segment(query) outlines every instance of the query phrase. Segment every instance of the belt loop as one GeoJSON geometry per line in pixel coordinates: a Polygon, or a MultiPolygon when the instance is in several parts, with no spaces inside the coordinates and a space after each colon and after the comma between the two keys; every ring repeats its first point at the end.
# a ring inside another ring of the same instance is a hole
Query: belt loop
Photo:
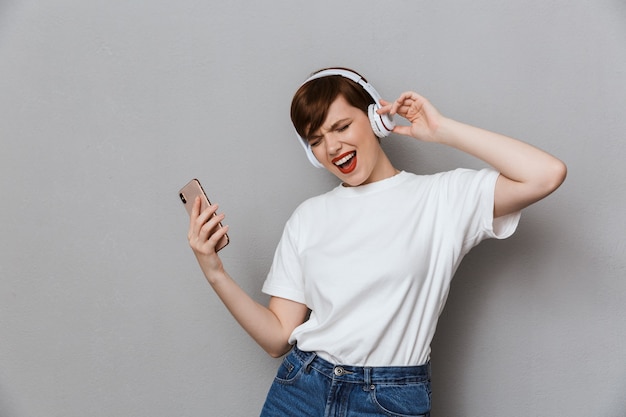
{"type": "Polygon", "coordinates": [[[309,352],[309,358],[307,358],[303,365],[304,367],[305,372],[308,373],[310,369],[312,363],[316,357],[317,356],[315,352],[309,352]]]}
{"type": "Polygon", "coordinates": [[[372,382],[371,375],[372,368],[370,367],[365,367],[363,368],[364,372],[364,385],[363,389],[364,391],[368,391],[374,389],[372,382]]]}

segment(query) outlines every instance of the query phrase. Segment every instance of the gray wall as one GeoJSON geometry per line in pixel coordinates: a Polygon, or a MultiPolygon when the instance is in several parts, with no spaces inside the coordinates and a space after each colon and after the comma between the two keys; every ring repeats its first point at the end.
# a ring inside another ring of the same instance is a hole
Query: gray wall
{"type": "MultiPolygon", "coordinates": [[[[232,243],[222,254],[229,271],[255,299],[267,301],[259,291],[285,220],[300,201],[334,186],[334,178],[309,166],[292,134],[287,112],[292,93],[309,72],[324,66],[341,65],[361,70],[387,99],[409,88],[423,93],[447,116],[524,139],[561,157],[569,166],[568,180],[556,194],[525,211],[518,232],[506,242],[484,242],[467,257],[456,278],[434,344],[434,416],[626,416],[626,247],[625,243],[626,175],[626,4],[620,0],[446,1],[288,1],[260,2],[163,1],[3,0],[0,4],[0,409],[1,417],[76,416],[256,416],[277,366],[235,323],[204,280],[186,243],[187,219],[176,192],[190,178],[198,176],[227,215],[232,243]]],[[[452,150],[393,136],[384,145],[398,166],[422,174],[463,166],[482,167],[481,163],[452,150]]]]}

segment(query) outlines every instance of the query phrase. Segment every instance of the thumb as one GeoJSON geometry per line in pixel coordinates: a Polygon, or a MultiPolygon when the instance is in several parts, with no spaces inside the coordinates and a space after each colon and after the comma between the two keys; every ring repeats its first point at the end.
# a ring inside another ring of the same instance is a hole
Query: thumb
{"type": "Polygon", "coordinates": [[[411,126],[397,125],[393,128],[392,132],[398,134],[406,136],[411,136],[411,126]]]}

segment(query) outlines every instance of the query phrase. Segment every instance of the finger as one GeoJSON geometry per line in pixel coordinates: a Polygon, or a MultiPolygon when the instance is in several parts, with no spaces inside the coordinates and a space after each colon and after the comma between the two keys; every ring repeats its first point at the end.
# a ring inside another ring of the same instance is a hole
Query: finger
{"type": "Polygon", "coordinates": [[[190,213],[190,221],[188,233],[188,239],[191,241],[192,238],[195,233],[194,233],[196,228],[195,226],[197,223],[197,219],[200,213],[201,202],[200,197],[196,197],[192,205],[192,209],[190,213]]]}
{"type": "Polygon", "coordinates": [[[209,235],[205,238],[199,242],[200,251],[203,253],[208,254],[217,252],[217,247],[226,234],[229,229],[228,225],[220,226],[219,225],[212,229],[211,228],[209,235]]]}
{"type": "Polygon", "coordinates": [[[197,218],[197,222],[200,226],[207,222],[208,221],[210,217],[214,215],[218,209],[218,205],[217,204],[213,204],[211,205],[210,205],[199,214],[197,218]]]}
{"type": "Polygon", "coordinates": [[[218,228],[210,237],[207,241],[207,244],[214,250],[224,236],[225,236],[229,229],[229,225],[222,225],[224,226],[218,228]]]}
{"type": "Polygon", "coordinates": [[[215,215],[211,217],[208,221],[204,223],[200,229],[198,234],[198,238],[202,241],[209,240],[212,235],[220,228],[220,222],[224,220],[225,216],[224,214],[218,214],[220,215],[215,215]]]}
{"type": "Polygon", "coordinates": [[[401,114],[406,113],[406,110],[411,107],[412,102],[411,97],[412,99],[412,92],[403,92],[392,104],[390,114],[401,114]]]}
{"type": "Polygon", "coordinates": [[[393,132],[397,134],[407,136],[411,136],[411,133],[410,126],[398,125],[396,125],[392,131],[393,132]]]}
{"type": "Polygon", "coordinates": [[[404,99],[409,99],[416,100],[420,98],[420,97],[416,92],[412,91],[407,91],[403,93],[402,92],[401,97],[404,99]]]}
{"type": "Polygon", "coordinates": [[[201,204],[201,200],[199,196],[196,196],[192,206],[192,210],[191,213],[192,217],[197,217],[200,212],[201,204]]]}
{"type": "Polygon", "coordinates": [[[218,247],[229,229],[229,225],[225,225],[219,228],[207,239],[201,241],[197,241],[192,247],[197,254],[206,255],[213,255],[217,253],[218,247]]]}
{"type": "Polygon", "coordinates": [[[396,101],[396,103],[401,104],[410,105],[414,103],[420,99],[420,96],[416,93],[411,91],[407,91],[407,92],[402,93],[396,101]]]}
{"type": "Polygon", "coordinates": [[[198,223],[198,222],[203,223],[200,219],[208,216],[205,215],[206,208],[205,211],[201,211],[201,199],[198,195],[194,201],[191,212],[190,213],[190,222],[192,225],[198,223]]]}
{"type": "Polygon", "coordinates": [[[201,203],[200,198],[201,197],[196,197],[192,205],[192,209],[190,213],[190,232],[200,212],[201,203]]]}
{"type": "Polygon", "coordinates": [[[396,103],[394,103],[394,107],[391,111],[390,114],[396,114],[402,117],[407,118],[408,112],[410,111],[411,107],[411,106],[404,103],[400,104],[396,103]]]}
{"type": "Polygon", "coordinates": [[[190,225],[188,237],[190,240],[194,237],[199,235],[201,229],[214,214],[218,208],[217,204],[208,206],[206,209],[199,213],[200,207],[200,200],[199,196],[194,204],[194,208],[192,210],[192,214],[190,217],[190,225]]]}
{"type": "Polygon", "coordinates": [[[392,103],[382,99],[379,101],[380,107],[375,111],[379,114],[385,114],[390,112],[392,105],[392,103]]]}

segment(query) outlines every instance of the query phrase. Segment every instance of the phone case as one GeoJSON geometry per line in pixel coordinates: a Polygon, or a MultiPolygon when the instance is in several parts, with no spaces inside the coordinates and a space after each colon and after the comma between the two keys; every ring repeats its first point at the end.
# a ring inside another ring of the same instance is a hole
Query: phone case
{"type": "MultiPolygon", "coordinates": [[[[205,210],[211,204],[199,181],[196,179],[191,179],[179,192],[179,199],[183,204],[189,216],[191,216],[192,207],[197,196],[201,196],[201,211],[205,210]]],[[[225,235],[218,243],[216,247],[216,251],[219,251],[229,244],[230,241],[228,235],[225,235]]],[[[223,227],[221,223],[219,223],[218,227],[223,227]]]]}

